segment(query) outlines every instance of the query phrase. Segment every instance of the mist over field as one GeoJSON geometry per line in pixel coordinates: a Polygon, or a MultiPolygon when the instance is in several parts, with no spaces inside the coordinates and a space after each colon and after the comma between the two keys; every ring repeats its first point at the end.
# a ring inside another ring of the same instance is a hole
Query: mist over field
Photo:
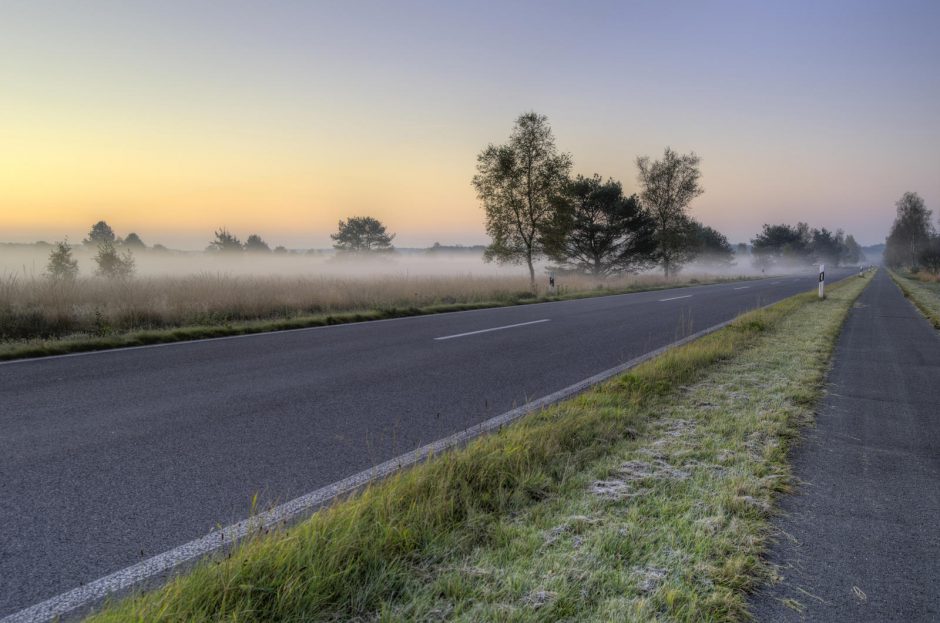
{"type": "MultiPolygon", "coordinates": [[[[372,257],[354,257],[337,255],[330,250],[292,251],[285,253],[249,253],[233,254],[196,251],[158,250],[133,250],[137,278],[160,277],[182,277],[198,275],[269,277],[316,277],[369,278],[385,276],[406,277],[525,277],[526,266],[483,261],[482,252],[430,252],[426,250],[401,250],[372,257]]],[[[43,245],[0,244],[0,275],[20,279],[44,278],[51,248],[43,245]]],[[[807,268],[805,262],[779,263],[762,271],[752,263],[750,255],[745,255],[728,264],[708,262],[692,262],[683,267],[681,275],[749,276],[805,272],[807,268]]],[[[94,277],[96,248],[76,244],[72,253],[78,262],[79,277],[94,277]]],[[[553,266],[552,262],[543,260],[537,263],[537,274],[544,280],[553,266]]],[[[662,270],[653,268],[639,274],[659,275],[662,270]]],[[[563,278],[558,270],[557,279],[563,278]]]]}

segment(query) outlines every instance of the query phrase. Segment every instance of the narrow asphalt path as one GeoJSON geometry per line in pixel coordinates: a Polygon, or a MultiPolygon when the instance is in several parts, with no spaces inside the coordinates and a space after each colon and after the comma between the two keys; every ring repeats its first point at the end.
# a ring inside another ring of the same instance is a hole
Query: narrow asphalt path
{"type": "Polygon", "coordinates": [[[256,493],[260,509],[282,503],[577,382],[750,309],[816,287],[815,273],[743,282],[220,339],[0,364],[0,618],[245,518],[256,493]]]}
{"type": "Polygon", "coordinates": [[[837,345],[826,396],[818,411],[815,427],[794,454],[794,471],[801,482],[795,495],[783,498],[778,541],[770,552],[770,561],[780,566],[782,581],[758,594],[752,604],[757,621],[880,622],[940,621],[940,336],[904,297],[882,269],[852,309],[837,345]]]}

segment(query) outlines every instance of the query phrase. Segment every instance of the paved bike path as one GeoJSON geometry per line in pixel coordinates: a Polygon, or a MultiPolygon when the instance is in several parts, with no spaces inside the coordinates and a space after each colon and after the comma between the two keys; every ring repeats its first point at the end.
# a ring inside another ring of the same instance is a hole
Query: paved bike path
{"type": "Polygon", "coordinates": [[[903,296],[884,270],[880,270],[850,313],[837,344],[826,395],[816,415],[816,425],[794,453],[794,472],[800,482],[794,495],[783,498],[778,538],[768,557],[778,566],[783,581],[758,593],[750,605],[757,621],[823,621],[828,623],[870,621],[940,621],[940,336],[903,296]]]}

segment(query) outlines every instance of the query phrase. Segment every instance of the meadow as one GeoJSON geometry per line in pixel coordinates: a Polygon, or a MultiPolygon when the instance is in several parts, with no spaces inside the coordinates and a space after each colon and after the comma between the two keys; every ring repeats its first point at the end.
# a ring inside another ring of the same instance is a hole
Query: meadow
{"type": "Polygon", "coordinates": [[[602,279],[581,275],[558,275],[555,288],[550,290],[546,273],[532,291],[526,274],[518,267],[501,267],[485,264],[476,256],[464,257],[420,255],[388,258],[372,262],[338,261],[333,258],[304,255],[222,258],[196,252],[192,254],[139,254],[134,278],[109,280],[91,275],[86,268],[75,280],[51,280],[42,274],[38,260],[0,263],[0,357],[44,354],[290,328],[559,299],[662,288],[736,278],[733,272],[721,274],[691,269],[667,280],[659,272],[602,279]]]}

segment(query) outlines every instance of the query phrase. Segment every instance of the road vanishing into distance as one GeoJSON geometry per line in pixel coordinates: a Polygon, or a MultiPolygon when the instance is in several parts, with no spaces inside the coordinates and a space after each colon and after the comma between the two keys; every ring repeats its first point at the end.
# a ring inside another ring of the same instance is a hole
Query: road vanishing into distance
{"type": "MultiPolygon", "coordinates": [[[[746,311],[816,287],[816,272],[748,281],[354,324],[0,363],[0,619],[248,517],[254,495],[260,508],[287,501],[554,392],[746,311]]],[[[855,271],[830,271],[829,282],[855,271]]]]}

